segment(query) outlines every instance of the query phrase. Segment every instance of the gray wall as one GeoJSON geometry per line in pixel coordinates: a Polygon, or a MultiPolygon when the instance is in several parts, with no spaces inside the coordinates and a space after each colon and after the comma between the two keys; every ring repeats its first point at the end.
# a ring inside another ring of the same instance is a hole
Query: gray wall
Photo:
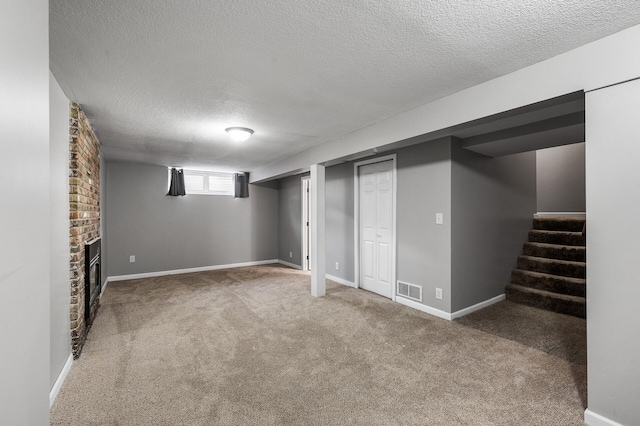
{"type": "Polygon", "coordinates": [[[546,149],[537,151],[537,212],[585,212],[585,143],[580,143],[546,149]]]}
{"type": "Polygon", "coordinates": [[[106,232],[107,228],[107,217],[108,215],[106,211],[107,203],[107,164],[103,155],[101,155],[100,160],[100,225],[101,247],[100,261],[101,263],[101,276],[104,292],[104,285],[108,278],[108,256],[106,232]]]}
{"type": "Polygon", "coordinates": [[[3,4],[0,20],[0,94],[0,156],[3,160],[0,175],[2,183],[0,210],[0,321],[1,332],[0,359],[1,370],[0,391],[0,425],[49,425],[50,355],[50,258],[51,240],[49,208],[50,201],[49,168],[49,67],[48,40],[48,2],[44,0],[24,0],[3,4]]]}
{"type": "Polygon", "coordinates": [[[400,149],[397,154],[397,280],[421,286],[423,290],[423,304],[427,305],[446,312],[450,312],[451,299],[451,183],[450,138],[440,140],[400,149]],[[444,213],[444,225],[435,225],[435,213],[444,213]],[[435,298],[436,288],[443,288],[443,299],[439,300],[435,298]]]}
{"type": "Polygon", "coordinates": [[[250,185],[250,198],[236,199],[230,196],[190,195],[182,197],[170,197],[165,195],[168,188],[166,167],[124,162],[107,162],[107,203],[108,225],[106,231],[109,276],[113,276],[211,266],[263,260],[277,259],[278,217],[278,192],[274,185],[268,186],[250,185]],[[136,263],[129,263],[129,255],[136,255],[136,263]]]}
{"type": "MultiPolygon", "coordinates": [[[[448,312],[454,312],[503,293],[536,211],[536,153],[527,153],[493,159],[462,149],[450,137],[397,150],[397,279],[423,287],[423,304],[448,312]],[[435,213],[444,213],[444,225],[435,224],[435,213]],[[443,300],[435,299],[436,288],[443,288],[443,300]]],[[[326,169],[326,241],[327,273],[354,282],[353,161],[326,169]],[[335,262],[340,262],[341,270],[335,271],[335,262]]],[[[300,175],[280,180],[280,256],[288,256],[289,247],[299,247],[301,235],[301,192],[300,175]]]]}
{"type": "Polygon", "coordinates": [[[457,141],[452,144],[452,225],[451,229],[452,245],[452,313],[504,293],[504,288],[510,281],[510,273],[515,266],[528,232],[531,228],[533,215],[536,211],[536,153],[532,152],[493,158],[484,156],[461,148],[457,141]]]}
{"type": "MultiPolygon", "coordinates": [[[[450,204],[451,167],[449,138],[397,150],[397,279],[423,287],[423,303],[450,313],[451,247],[450,204]],[[435,215],[438,211],[445,214],[445,225],[435,225],[435,215]],[[435,287],[443,288],[443,300],[435,299],[435,287]]],[[[353,184],[354,162],[326,168],[326,245],[327,273],[354,282],[354,189],[353,184]],[[342,265],[339,271],[335,271],[335,261],[342,265]]],[[[301,235],[301,192],[300,175],[280,180],[280,213],[280,259],[287,260],[289,247],[299,248],[301,235]]]]}
{"type": "Polygon", "coordinates": [[[302,245],[301,241],[302,235],[301,225],[302,217],[302,192],[301,179],[303,175],[296,175],[278,180],[278,259],[297,265],[302,267],[302,245]],[[288,254],[292,252],[292,257],[288,254]]]}
{"type": "Polygon", "coordinates": [[[640,81],[636,80],[586,94],[587,174],[587,284],[588,409],[621,425],[637,425],[640,418],[640,405],[637,398],[640,393],[640,364],[637,357],[640,352],[640,311],[638,307],[640,292],[638,269],[638,212],[640,208],[640,193],[638,189],[640,180],[640,122],[637,117],[640,106],[640,81]]]}
{"type": "Polygon", "coordinates": [[[353,163],[346,163],[326,168],[325,181],[325,198],[326,224],[325,237],[326,259],[326,273],[341,278],[350,282],[354,282],[354,189],[353,185],[354,169],[353,163]],[[341,265],[339,270],[335,269],[336,261],[341,265]]]}
{"type": "MultiPolygon", "coordinates": [[[[423,287],[423,304],[449,312],[450,306],[450,215],[450,184],[451,168],[449,138],[397,150],[397,279],[423,287]],[[445,215],[445,225],[435,225],[435,215],[438,211],[445,215]],[[443,300],[435,299],[435,287],[443,288],[443,300]]],[[[350,162],[326,169],[327,221],[326,225],[327,273],[354,282],[354,276],[354,192],[353,182],[354,162],[350,162]],[[335,272],[335,261],[346,267],[335,272]]]]}
{"type": "Polygon", "coordinates": [[[50,74],[50,167],[49,171],[50,197],[50,233],[51,237],[50,258],[50,342],[50,388],[54,384],[71,353],[70,324],[70,287],[69,256],[70,252],[69,237],[69,102],[54,77],[50,74]]]}

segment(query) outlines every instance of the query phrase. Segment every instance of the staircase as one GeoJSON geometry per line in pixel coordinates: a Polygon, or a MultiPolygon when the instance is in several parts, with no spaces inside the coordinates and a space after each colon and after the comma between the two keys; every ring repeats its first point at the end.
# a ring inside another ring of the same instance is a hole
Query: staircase
{"type": "Polygon", "coordinates": [[[511,284],[507,285],[505,291],[507,300],[577,317],[586,318],[586,254],[585,239],[582,232],[585,226],[585,217],[550,216],[535,218],[533,222],[533,228],[529,233],[529,241],[524,243],[522,255],[518,257],[517,268],[512,271],[511,284]]]}

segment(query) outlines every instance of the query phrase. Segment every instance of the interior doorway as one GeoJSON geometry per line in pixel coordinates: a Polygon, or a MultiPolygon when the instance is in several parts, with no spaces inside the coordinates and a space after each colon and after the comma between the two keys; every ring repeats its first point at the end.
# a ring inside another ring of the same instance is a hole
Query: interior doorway
{"type": "Polygon", "coordinates": [[[302,228],[301,226],[302,232],[302,269],[306,271],[310,271],[310,249],[311,241],[310,224],[311,220],[310,197],[310,176],[304,176],[302,179],[302,228]]]}
{"type": "Polygon", "coordinates": [[[395,224],[396,198],[396,160],[395,155],[391,155],[361,162],[355,164],[354,176],[355,220],[356,240],[354,245],[356,249],[355,257],[356,261],[356,286],[374,292],[395,301],[395,274],[396,258],[395,224]]]}

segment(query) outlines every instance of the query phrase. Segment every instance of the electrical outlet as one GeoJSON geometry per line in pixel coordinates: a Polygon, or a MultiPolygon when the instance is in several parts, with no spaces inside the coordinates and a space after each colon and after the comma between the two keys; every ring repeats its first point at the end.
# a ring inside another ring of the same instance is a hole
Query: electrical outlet
{"type": "Polygon", "coordinates": [[[436,299],[442,300],[443,299],[442,290],[441,288],[436,288],[436,299]]]}
{"type": "Polygon", "coordinates": [[[444,223],[443,217],[443,213],[436,213],[436,224],[441,225],[444,223]]]}
{"type": "Polygon", "coordinates": [[[136,261],[135,259],[135,255],[131,255],[130,257],[129,255],[129,259],[130,263],[134,263],[136,261]]]}
{"type": "Polygon", "coordinates": [[[292,258],[293,253],[290,251],[289,253],[289,257],[292,258]]]}
{"type": "Polygon", "coordinates": [[[339,262],[336,262],[335,265],[335,269],[338,270],[340,269],[340,265],[339,262]]]}

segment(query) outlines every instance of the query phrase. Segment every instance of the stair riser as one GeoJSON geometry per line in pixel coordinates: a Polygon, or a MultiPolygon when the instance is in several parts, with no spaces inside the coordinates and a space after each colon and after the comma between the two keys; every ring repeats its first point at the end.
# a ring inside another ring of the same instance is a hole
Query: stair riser
{"type": "Polygon", "coordinates": [[[583,283],[578,283],[562,277],[544,277],[528,275],[524,271],[514,270],[511,275],[511,283],[546,291],[563,294],[581,297],[586,297],[586,285],[583,283]]]}
{"type": "Polygon", "coordinates": [[[552,262],[544,262],[527,259],[520,257],[517,263],[518,269],[531,271],[576,278],[586,278],[586,267],[582,265],[571,265],[552,262]]]}
{"type": "Polygon", "coordinates": [[[556,299],[552,297],[539,295],[535,294],[525,293],[508,286],[505,290],[507,300],[551,311],[574,316],[582,318],[586,318],[586,304],[577,302],[556,299]]]}
{"type": "Polygon", "coordinates": [[[539,247],[540,246],[529,245],[525,243],[523,246],[523,254],[529,256],[541,257],[545,258],[584,262],[586,261],[586,249],[583,247],[573,246],[570,248],[563,247],[559,248],[539,247]]]}
{"type": "Polygon", "coordinates": [[[585,241],[581,234],[577,234],[561,233],[552,234],[537,232],[537,230],[530,230],[529,233],[529,241],[534,242],[554,244],[574,246],[585,246],[585,241]]]}
{"type": "Polygon", "coordinates": [[[573,232],[582,232],[585,223],[585,219],[562,219],[540,218],[535,218],[533,222],[533,228],[540,230],[566,231],[573,232]]]}

